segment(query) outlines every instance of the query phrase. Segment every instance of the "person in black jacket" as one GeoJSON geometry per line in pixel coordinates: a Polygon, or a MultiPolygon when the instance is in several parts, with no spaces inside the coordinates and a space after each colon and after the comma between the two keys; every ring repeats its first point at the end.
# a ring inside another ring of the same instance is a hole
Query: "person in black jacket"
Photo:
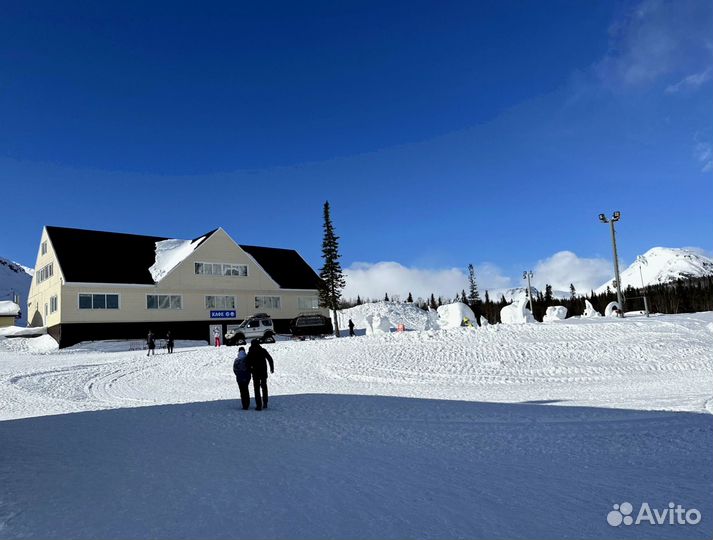
{"type": "Polygon", "coordinates": [[[166,338],[166,344],[168,354],[173,353],[174,347],[174,339],[172,335],[170,329],[167,333],[166,338]]]}
{"type": "Polygon", "coordinates": [[[268,378],[266,361],[269,363],[270,373],[274,373],[274,365],[273,360],[269,353],[261,346],[259,340],[252,340],[248,355],[248,360],[253,380],[256,406],[255,409],[259,411],[267,407],[268,399],[267,378],[268,378]]]}
{"type": "Polygon", "coordinates": [[[155,337],[152,331],[150,329],[147,336],[147,344],[148,348],[147,357],[151,354],[155,354],[155,337]]]}

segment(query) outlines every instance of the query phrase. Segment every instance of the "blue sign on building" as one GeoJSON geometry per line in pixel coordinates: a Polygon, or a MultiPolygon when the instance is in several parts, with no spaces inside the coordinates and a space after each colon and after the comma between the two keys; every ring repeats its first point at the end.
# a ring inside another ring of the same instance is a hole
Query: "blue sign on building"
{"type": "Polygon", "coordinates": [[[210,310],[210,319],[232,319],[236,318],[236,310],[210,310]]]}

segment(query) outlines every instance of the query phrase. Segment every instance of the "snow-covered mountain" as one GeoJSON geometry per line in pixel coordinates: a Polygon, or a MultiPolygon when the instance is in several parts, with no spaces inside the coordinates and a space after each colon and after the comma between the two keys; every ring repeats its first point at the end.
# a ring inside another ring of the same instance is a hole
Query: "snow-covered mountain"
{"type": "MultiPolygon", "coordinates": [[[[636,288],[640,288],[643,280],[643,286],[656,285],[682,279],[713,275],[713,259],[706,256],[695,250],[683,248],[676,248],[654,247],[641,256],[620,274],[623,289],[630,285],[636,288]]],[[[606,292],[607,285],[613,291],[613,279],[605,283],[596,290],[597,293],[606,292]]]]}
{"type": "Polygon", "coordinates": [[[31,283],[34,270],[15,262],[0,258],[0,300],[13,300],[13,293],[17,293],[20,297],[20,305],[22,316],[16,323],[19,326],[26,326],[26,319],[27,299],[31,283]]]}
{"type": "MultiPolygon", "coordinates": [[[[523,298],[527,296],[527,287],[513,287],[515,288],[492,289],[488,289],[489,298],[494,302],[499,302],[504,295],[506,301],[511,302],[517,299],[523,298]]],[[[558,299],[569,298],[571,293],[568,291],[554,290],[552,292],[554,298],[558,299]]],[[[535,287],[533,285],[532,290],[533,297],[536,299],[540,291],[535,287]]],[[[484,299],[484,293],[482,293],[480,298],[484,299]]]]}

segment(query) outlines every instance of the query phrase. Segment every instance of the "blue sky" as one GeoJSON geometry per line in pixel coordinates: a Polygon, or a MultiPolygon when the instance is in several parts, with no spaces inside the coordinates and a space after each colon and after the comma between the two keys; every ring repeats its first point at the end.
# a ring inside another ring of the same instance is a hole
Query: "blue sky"
{"type": "Polygon", "coordinates": [[[462,276],[446,281],[443,273],[475,263],[484,287],[514,285],[523,268],[539,268],[536,282],[555,281],[546,274],[557,260],[572,273],[570,281],[587,288],[609,279],[610,242],[607,229],[595,219],[599,212],[623,211],[619,227],[620,255],[626,264],[652,246],[696,246],[710,252],[713,203],[713,5],[708,1],[644,2],[378,2],[144,3],[5,3],[0,20],[0,169],[6,224],[0,243],[0,255],[33,266],[42,225],[47,224],[189,238],[221,225],[240,243],[294,247],[315,267],[320,267],[321,205],[329,198],[346,268],[359,269],[375,292],[402,278],[414,287],[448,294],[462,276]],[[563,250],[577,255],[556,257],[563,250]]]}

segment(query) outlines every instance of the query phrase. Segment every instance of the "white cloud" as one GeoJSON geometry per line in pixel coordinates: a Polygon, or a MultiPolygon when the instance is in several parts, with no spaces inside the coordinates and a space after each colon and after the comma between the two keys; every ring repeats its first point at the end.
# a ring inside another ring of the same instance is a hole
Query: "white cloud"
{"type": "MultiPolygon", "coordinates": [[[[358,294],[363,298],[381,299],[386,292],[391,297],[397,295],[404,300],[410,291],[414,298],[427,298],[432,293],[436,295],[451,298],[458,292],[469,287],[465,269],[457,268],[422,268],[408,267],[396,262],[383,261],[375,263],[356,262],[344,271],[347,283],[343,293],[344,298],[356,298],[358,294]]],[[[488,262],[476,266],[476,278],[480,289],[507,287],[511,282],[510,278],[503,276],[498,267],[488,262]]]]}
{"type": "Polygon", "coordinates": [[[595,71],[601,82],[612,88],[640,87],[651,84],[661,79],[676,76],[681,77],[683,73],[697,73],[669,86],[666,91],[672,93],[684,88],[702,84],[711,75],[708,69],[701,68],[710,64],[710,25],[713,15],[710,2],[680,2],[660,0],[643,0],[632,9],[627,11],[611,25],[609,51],[595,67],[595,71]]]}
{"type": "Polygon", "coordinates": [[[698,160],[702,165],[702,172],[708,172],[713,171],[713,146],[709,143],[700,142],[696,144],[695,151],[696,156],[698,160]]]}
{"type": "Polygon", "coordinates": [[[704,71],[699,73],[695,73],[684,78],[677,83],[668,86],[665,91],[668,94],[672,94],[687,90],[695,90],[713,77],[713,69],[709,68],[704,71]]]}
{"type": "Polygon", "coordinates": [[[612,262],[601,258],[581,258],[571,251],[560,251],[548,258],[538,261],[534,269],[533,285],[543,291],[546,284],[550,284],[555,290],[569,290],[570,284],[574,284],[576,289],[583,293],[596,288],[612,277],[612,262]]]}

